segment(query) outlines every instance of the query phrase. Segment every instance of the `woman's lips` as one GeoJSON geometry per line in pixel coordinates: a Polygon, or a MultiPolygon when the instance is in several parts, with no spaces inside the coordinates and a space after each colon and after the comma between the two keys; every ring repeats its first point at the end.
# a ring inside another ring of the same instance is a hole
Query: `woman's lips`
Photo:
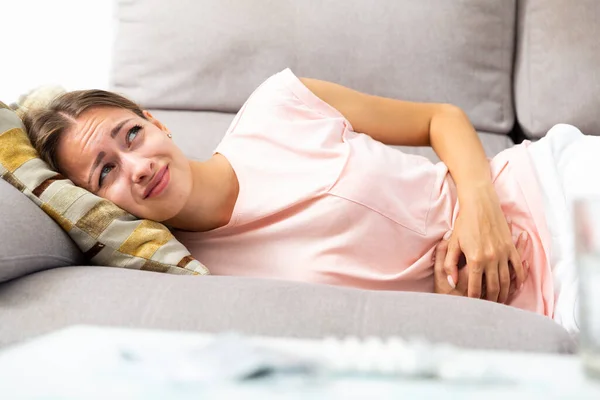
{"type": "Polygon", "coordinates": [[[157,174],[157,177],[153,183],[152,182],[153,187],[151,187],[150,191],[146,194],[145,198],[149,198],[158,196],[165,190],[169,183],[170,179],[170,174],[168,166],[164,166],[157,174]]]}

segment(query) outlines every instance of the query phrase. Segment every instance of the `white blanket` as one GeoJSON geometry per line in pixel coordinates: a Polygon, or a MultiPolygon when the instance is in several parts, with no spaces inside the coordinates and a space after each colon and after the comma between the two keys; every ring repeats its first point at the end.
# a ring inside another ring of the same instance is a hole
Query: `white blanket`
{"type": "Polygon", "coordinates": [[[565,124],[560,124],[553,127],[543,139],[531,144],[528,148],[541,185],[545,213],[552,240],[551,261],[555,292],[555,310],[554,319],[566,328],[571,334],[579,333],[578,300],[578,277],[576,265],[575,243],[573,231],[573,219],[572,204],[575,199],[588,196],[600,197],[600,137],[586,136],[573,126],[565,124]],[[591,179],[595,176],[596,180],[591,179]]]}

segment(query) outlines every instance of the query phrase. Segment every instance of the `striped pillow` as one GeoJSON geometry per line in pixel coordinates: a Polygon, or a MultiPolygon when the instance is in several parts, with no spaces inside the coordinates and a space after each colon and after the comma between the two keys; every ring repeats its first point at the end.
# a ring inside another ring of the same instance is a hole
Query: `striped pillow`
{"type": "Polygon", "coordinates": [[[203,275],[209,274],[208,269],[192,257],[187,249],[179,242],[163,224],[148,220],[140,220],[110,202],[74,185],[70,180],[50,169],[44,161],[40,159],[27,136],[22,121],[9,107],[0,102],[0,176],[23,193],[58,223],[69,235],[92,264],[178,274],[203,275]]]}

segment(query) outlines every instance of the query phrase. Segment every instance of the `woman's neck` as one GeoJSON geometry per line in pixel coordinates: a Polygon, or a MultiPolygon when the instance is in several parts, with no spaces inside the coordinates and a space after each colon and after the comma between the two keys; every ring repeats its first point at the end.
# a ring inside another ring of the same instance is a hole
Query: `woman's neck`
{"type": "Polygon", "coordinates": [[[218,153],[205,162],[189,161],[192,172],[192,190],[190,196],[183,209],[178,215],[167,223],[175,228],[190,231],[209,231],[224,226],[230,221],[239,191],[239,182],[233,169],[225,157],[218,153]]]}

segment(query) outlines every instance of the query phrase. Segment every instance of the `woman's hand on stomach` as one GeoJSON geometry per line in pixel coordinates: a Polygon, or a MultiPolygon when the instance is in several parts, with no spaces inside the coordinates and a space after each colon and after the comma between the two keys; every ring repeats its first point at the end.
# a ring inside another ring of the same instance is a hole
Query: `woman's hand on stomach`
{"type": "MultiPolygon", "coordinates": [[[[445,260],[448,252],[449,240],[444,239],[437,245],[434,255],[434,292],[440,294],[446,294],[460,296],[467,296],[468,292],[469,276],[469,269],[465,262],[465,256],[461,255],[457,264],[458,271],[456,283],[450,279],[444,268],[445,260]]],[[[508,303],[519,288],[516,278],[515,270],[511,267],[509,272],[510,276],[510,281],[507,299],[504,303],[508,303]]],[[[520,256],[524,254],[527,243],[527,239],[523,239],[523,234],[516,239],[515,247],[520,256]]],[[[486,281],[481,281],[482,292],[481,298],[486,298],[486,281]]],[[[529,269],[527,266],[525,274],[526,281],[529,269]]]]}
{"type": "Polygon", "coordinates": [[[456,282],[458,278],[458,263],[460,256],[464,254],[468,268],[469,276],[467,293],[469,297],[481,298],[483,281],[485,278],[486,290],[486,299],[496,302],[505,303],[508,299],[510,284],[510,263],[515,271],[517,288],[524,283],[524,271],[520,256],[513,242],[511,231],[500,206],[500,202],[493,185],[485,185],[463,188],[459,201],[460,209],[449,240],[447,253],[444,266],[446,273],[456,282]]]}

